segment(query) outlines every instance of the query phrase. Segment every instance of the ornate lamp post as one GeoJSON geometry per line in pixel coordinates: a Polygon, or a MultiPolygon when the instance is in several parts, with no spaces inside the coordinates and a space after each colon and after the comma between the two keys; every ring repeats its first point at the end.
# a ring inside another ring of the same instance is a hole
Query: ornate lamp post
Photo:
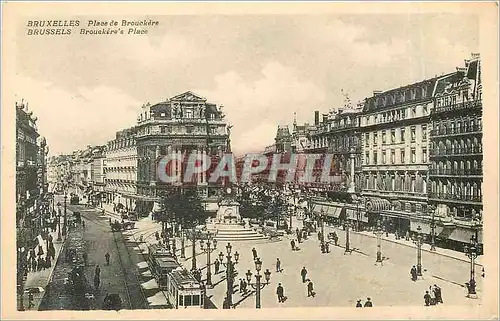
{"type": "Polygon", "coordinates": [[[212,287],[211,274],[211,261],[210,256],[211,252],[215,250],[217,245],[217,242],[215,238],[214,240],[214,235],[208,232],[205,240],[200,240],[201,250],[207,253],[207,271],[206,286],[212,287]]]}
{"type": "Polygon", "coordinates": [[[376,263],[381,263],[383,262],[382,258],[381,247],[381,237],[383,233],[382,229],[380,225],[380,221],[378,219],[377,223],[377,227],[375,232],[374,232],[377,238],[377,248],[376,259],[376,263]]]}
{"type": "Polygon", "coordinates": [[[472,295],[476,295],[476,291],[475,270],[475,259],[477,258],[478,254],[478,244],[475,236],[473,235],[470,240],[470,244],[469,245],[465,245],[464,248],[466,256],[470,258],[470,279],[468,285],[468,296],[472,295]]]}
{"type": "Polygon", "coordinates": [[[422,264],[421,249],[423,241],[423,237],[421,231],[422,230],[420,224],[417,228],[417,236],[416,236],[413,241],[417,246],[417,274],[418,276],[422,276],[422,264]]]}
{"type": "Polygon", "coordinates": [[[181,236],[180,234],[181,240],[181,258],[185,258],[185,233],[183,228],[181,231],[181,236]]]}
{"type": "Polygon", "coordinates": [[[345,250],[344,254],[349,253],[350,253],[350,228],[351,224],[349,220],[346,220],[345,225],[345,232],[346,230],[345,239],[345,250]]]}
{"type": "Polygon", "coordinates": [[[61,241],[62,240],[61,235],[61,203],[59,202],[57,203],[58,211],[57,219],[58,221],[58,232],[57,241],[61,241]]]}
{"type": "Polygon", "coordinates": [[[429,205],[428,209],[431,215],[431,226],[430,224],[431,230],[431,245],[430,249],[431,251],[435,251],[436,250],[435,245],[435,226],[436,228],[435,219],[435,206],[431,205],[429,205]]]}
{"type": "Polygon", "coordinates": [[[252,286],[252,288],[256,290],[256,308],[259,309],[261,308],[261,296],[260,298],[261,291],[265,286],[269,284],[271,272],[270,272],[268,268],[264,273],[264,275],[266,282],[267,283],[263,284],[261,282],[262,275],[260,273],[262,266],[262,262],[260,258],[256,258],[255,263],[255,267],[256,271],[255,276],[256,281],[255,283],[251,283],[252,273],[249,269],[246,273],[246,277],[248,282],[248,284],[252,286]]]}
{"type": "Polygon", "coordinates": [[[66,236],[67,230],[67,196],[65,193],[64,198],[64,217],[63,226],[62,235],[65,236],[66,236]]]}
{"type": "Polygon", "coordinates": [[[324,239],[325,241],[324,230],[324,210],[322,207],[320,215],[321,233],[321,238],[320,243],[321,241],[321,248],[323,249],[325,244],[324,239]]]}
{"type": "Polygon", "coordinates": [[[232,259],[231,253],[232,249],[232,246],[229,242],[226,246],[227,256],[227,263],[223,263],[224,255],[221,251],[219,254],[219,259],[226,268],[226,277],[227,285],[226,298],[228,306],[232,308],[232,302],[233,286],[235,274],[234,265],[238,263],[239,257],[239,253],[236,251],[234,254],[234,262],[230,259],[232,259]]]}

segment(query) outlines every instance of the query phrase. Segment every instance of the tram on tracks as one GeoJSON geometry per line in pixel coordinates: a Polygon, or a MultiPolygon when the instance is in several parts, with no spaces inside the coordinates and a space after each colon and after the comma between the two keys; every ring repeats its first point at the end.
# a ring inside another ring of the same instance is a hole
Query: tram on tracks
{"type": "Polygon", "coordinates": [[[160,290],[166,290],[168,281],[167,277],[170,272],[177,268],[181,266],[176,260],[169,249],[164,246],[153,244],[148,247],[148,265],[152,275],[156,280],[157,283],[160,290]]]}
{"type": "Polygon", "coordinates": [[[203,285],[198,282],[194,276],[188,271],[185,269],[179,268],[171,271],[168,275],[166,294],[171,305],[176,309],[186,308],[193,309],[203,309],[204,307],[205,291],[203,285]]]}

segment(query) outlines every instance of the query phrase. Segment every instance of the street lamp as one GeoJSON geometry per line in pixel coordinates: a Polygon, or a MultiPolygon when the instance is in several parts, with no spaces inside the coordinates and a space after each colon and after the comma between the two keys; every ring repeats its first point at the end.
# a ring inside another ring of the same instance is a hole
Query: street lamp
{"type": "Polygon", "coordinates": [[[215,240],[213,234],[207,232],[207,236],[205,240],[200,240],[201,250],[207,253],[207,271],[206,286],[212,287],[211,274],[211,262],[210,255],[212,251],[216,249],[217,243],[216,238],[215,240]]]}
{"type": "Polygon", "coordinates": [[[321,248],[323,249],[325,244],[324,241],[325,237],[324,236],[324,210],[322,207],[320,215],[321,231],[321,241],[320,239],[321,244],[321,248]]]}
{"type": "Polygon", "coordinates": [[[230,308],[232,305],[233,284],[234,280],[235,274],[234,265],[238,263],[239,257],[239,253],[236,251],[234,254],[234,262],[230,259],[232,259],[231,253],[232,249],[232,246],[229,242],[226,246],[227,256],[227,263],[223,263],[224,255],[221,251],[219,254],[219,259],[226,268],[226,275],[227,287],[226,296],[227,304],[230,308]]]}
{"type": "Polygon", "coordinates": [[[185,258],[185,232],[183,228],[181,231],[181,258],[185,258]]]}
{"type": "Polygon", "coordinates": [[[346,236],[345,237],[345,250],[344,254],[349,253],[350,253],[350,228],[351,224],[349,220],[346,220],[345,225],[346,236]]]}
{"type": "Polygon", "coordinates": [[[377,223],[377,227],[375,232],[374,232],[377,238],[377,248],[376,259],[376,263],[381,263],[383,262],[382,258],[381,247],[381,237],[383,233],[383,232],[380,225],[380,220],[378,220],[377,223]]]}
{"type": "Polygon", "coordinates": [[[421,250],[423,239],[423,237],[421,231],[422,230],[420,224],[417,228],[417,235],[414,239],[413,241],[417,246],[417,274],[418,276],[422,276],[422,265],[421,250]]]}
{"type": "Polygon", "coordinates": [[[470,245],[465,245],[464,248],[466,256],[470,258],[470,280],[468,284],[468,296],[477,294],[476,293],[475,271],[475,259],[477,258],[478,254],[478,244],[475,236],[473,235],[470,240],[470,245]]]}
{"type": "Polygon", "coordinates": [[[63,226],[62,235],[65,236],[66,236],[67,230],[67,196],[65,193],[64,198],[64,217],[63,226]]]}
{"type": "Polygon", "coordinates": [[[252,288],[256,290],[256,308],[259,309],[261,308],[261,301],[260,297],[261,291],[265,286],[269,284],[271,272],[270,272],[268,268],[264,273],[264,275],[266,282],[265,284],[261,284],[261,279],[262,275],[260,273],[262,266],[262,262],[260,258],[256,258],[255,263],[256,274],[255,275],[256,282],[255,283],[251,283],[252,272],[249,269],[246,273],[246,279],[247,277],[248,284],[252,286],[252,288]]]}
{"type": "Polygon", "coordinates": [[[435,226],[436,228],[435,219],[435,206],[431,205],[429,205],[428,209],[431,215],[431,245],[430,249],[431,251],[435,251],[436,250],[435,245],[435,226]]]}
{"type": "Polygon", "coordinates": [[[58,221],[58,232],[57,241],[61,241],[62,240],[61,235],[61,226],[60,222],[61,216],[61,204],[59,201],[57,204],[58,209],[58,213],[57,217],[58,221]]]}

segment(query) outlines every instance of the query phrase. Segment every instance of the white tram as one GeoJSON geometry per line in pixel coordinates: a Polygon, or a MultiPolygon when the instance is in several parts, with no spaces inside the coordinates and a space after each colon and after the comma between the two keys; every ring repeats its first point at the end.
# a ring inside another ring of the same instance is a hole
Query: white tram
{"type": "Polygon", "coordinates": [[[204,309],[204,297],[205,295],[203,286],[196,280],[192,274],[185,269],[179,268],[168,273],[168,279],[166,292],[169,302],[175,309],[186,308],[196,309],[197,308],[204,309]]]}
{"type": "Polygon", "coordinates": [[[153,275],[157,282],[159,289],[163,290],[167,289],[167,277],[170,272],[176,268],[180,267],[180,265],[173,256],[171,252],[166,248],[162,246],[154,245],[150,245],[148,248],[148,264],[152,275],[153,275]]]}

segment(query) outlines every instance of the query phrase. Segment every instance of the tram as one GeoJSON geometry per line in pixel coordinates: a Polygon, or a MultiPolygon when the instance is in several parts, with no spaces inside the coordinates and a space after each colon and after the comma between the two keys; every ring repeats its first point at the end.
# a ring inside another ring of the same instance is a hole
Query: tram
{"type": "Polygon", "coordinates": [[[204,309],[204,301],[205,294],[204,287],[194,277],[190,272],[185,269],[179,268],[168,273],[167,289],[166,290],[167,297],[172,306],[176,309],[186,308],[195,309],[204,309]]]}
{"type": "Polygon", "coordinates": [[[156,280],[160,290],[166,290],[168,281],[167,277],[170,272],[176,268],[180,267],[180,265],[173,256],[170,250],[163,246],[153,244],[148,247],[148,265],[152,275],[156,280]]]}

